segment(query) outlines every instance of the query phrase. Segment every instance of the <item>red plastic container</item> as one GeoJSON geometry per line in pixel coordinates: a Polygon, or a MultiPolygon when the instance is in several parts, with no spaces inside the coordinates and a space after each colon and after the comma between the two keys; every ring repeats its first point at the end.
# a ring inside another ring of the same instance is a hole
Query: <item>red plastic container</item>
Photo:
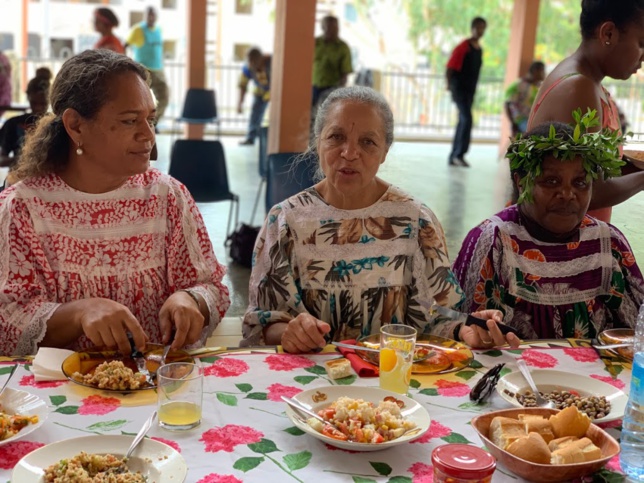
{"type": "Polygon", "coordinates": [[[431,457],[434,470],[434,483],[489,483],[496,468],[496,461],[494,457],[482,449],[472,445],[464,444],[448,444],[437,447],[433,451],[431,457]]]}

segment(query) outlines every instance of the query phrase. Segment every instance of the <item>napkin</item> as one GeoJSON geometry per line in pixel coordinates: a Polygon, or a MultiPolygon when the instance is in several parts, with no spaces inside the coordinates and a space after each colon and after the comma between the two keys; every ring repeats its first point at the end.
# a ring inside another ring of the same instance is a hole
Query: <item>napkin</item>
{"type": "MultiPolygon", "coordinates": [[[[364,360],[358,355],[357,355],[353,349],[338,347],[338,351],[347,359],[349,360],[353,369],[358,375],[360,377],[375,377],[379,376],[379,371],[378,367],[364,360]]],[[[340,341],[344,343],[355,345],[357,341],[354,339],[340,341]]]]}
{"type": "Polygon", "coordinates": [[[47,381],[66,380],[66,377],[63,373],[61,367],[64,360],[74,352],[70,350],[45,347],[40,347],[35,357],[31,367],[31,371],[36,381],[47,381]]]}

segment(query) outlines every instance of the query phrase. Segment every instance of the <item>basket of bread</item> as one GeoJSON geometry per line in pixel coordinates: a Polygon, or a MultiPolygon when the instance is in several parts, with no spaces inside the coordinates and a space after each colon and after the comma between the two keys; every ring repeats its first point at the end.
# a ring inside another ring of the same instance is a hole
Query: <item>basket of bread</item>
{"type": "Polygon", "coordinates": [[[472,419],[472,424],[491,454],[510,471],[529,481],[552,482],[565,481],[581,477],[598,471],[613,457],[619,453],[619,445],[614,438],[597,426],[591,423],[590,419],[575,406],[560,410],[545,408],[527,408],[502,410],[481,415],[472,419]]]}

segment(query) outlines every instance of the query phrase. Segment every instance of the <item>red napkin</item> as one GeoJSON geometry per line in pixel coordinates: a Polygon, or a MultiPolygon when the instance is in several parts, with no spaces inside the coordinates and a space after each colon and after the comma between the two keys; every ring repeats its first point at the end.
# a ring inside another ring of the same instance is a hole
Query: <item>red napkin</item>
{"type": "MultiPolygon", "coordinates": [[[[358,355],[357,355],[353,349],[338,347],[338,351],[347,359],[349,360],[353,369],[358,375],[360,377],[379,377],[379,370],[377,366],[365,361],[358,355]]],[[[342,341],[341,342],[348,344],[355,345],[357,340],[351,339],[342,341]]]]}

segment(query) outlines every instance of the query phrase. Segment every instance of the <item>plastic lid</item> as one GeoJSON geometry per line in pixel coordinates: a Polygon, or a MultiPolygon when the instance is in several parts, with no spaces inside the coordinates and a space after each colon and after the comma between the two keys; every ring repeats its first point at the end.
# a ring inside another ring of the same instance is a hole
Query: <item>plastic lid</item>
{"type": "Polygon", "coordinates": [[[438,447],[433,450],[431,457],[433,465],[441,471],[446,474],[453,477],[463,479],[482,479],[492,474],[496,467],[496,461],[494,457],[482,449],[471,445],[463,444],[446,444],[438,447]]]}

